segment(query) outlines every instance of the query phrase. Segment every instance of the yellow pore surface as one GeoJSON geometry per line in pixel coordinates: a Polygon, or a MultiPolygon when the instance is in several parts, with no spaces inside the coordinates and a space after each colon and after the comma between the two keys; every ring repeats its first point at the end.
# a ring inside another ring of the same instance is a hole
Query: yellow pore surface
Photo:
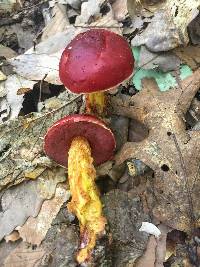
{"type": "Polygon", "coordinates": [[[106,104],[106,96],[104,92],[94,92],[96,93],[91,93],[86,95],[86,109],[87,113],[92,113],[102,115],[105,110],[106,104]]]}
{"type": "Polygon", "coordinates": [[[70,189],[72,196],[72,200],[68,205],[68,209],[77,216],[79,221],[80,227],[81,248],[77,256],[77,261],[80,263],[90,260],[91,254],[96,242],[97,237],[104,231],[106,220],[102,215],[102,205],[100,201],[99,194],[95,183],[96,173],[95,169],[93,165],[93,159],[91,156],[91,150],[90,146],[88,142],[85,138],[81,137],[76,137],[72,142],[71,146],[69,150],[68,163],[68,174],[70,189]]]}

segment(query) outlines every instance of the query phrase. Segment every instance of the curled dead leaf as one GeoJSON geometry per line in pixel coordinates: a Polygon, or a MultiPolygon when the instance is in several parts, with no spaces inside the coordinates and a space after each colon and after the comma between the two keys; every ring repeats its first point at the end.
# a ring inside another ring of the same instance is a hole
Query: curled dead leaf
{"type": "MultiPolygon", "coordinates": [[[[177,0],[175,1],[167,0],[165,1],[160,1],[153,5],[153,10],[151,10],[151,4],[148,4],[148,7],[143,6],[139,8],[140,17],[141,16],[145,18],[151,15],[151,20],[141,33],[136,35],[132,40],[132,45],[135,46],[145,45],[151,52],[167,51],[171,49],[179,46],[188,44],[189,40],[187,31],[187,27],[189,24],[199,13],[198,8],[200,4],[199,1],[193,0],[187,0],[181,1],[177,0]],[[144,15],[144,11],[148,10],[148,14],[144,15]]],[[[130,1],[128,6],[130,10],[135,10],[130,8],[135,6],[137,11],[137,6],[134,1],[130,1]]],[[[136,1],[136,3],[144,2],[148,3],[150,1],[136,1]]],[[[133,19],[137,18],[136,17],[134,12],[133,19]]]]}
{"type": "Polygon", "coordinates": [[[26,93],[32,90],[30,89],[32,88],[19,88],[17,91],[17,95],[21,95],[26,93]]]}
{"type": "Polygon", "coordinates": [[[174,228],[184,231],[190,231],[192,225],[199,226],[200,206],[198,201],[199,187],[199,173],[200,147],[197,145],[200,141],[200,131],[186,131],[185,126],[184,116],[190,105],[192,100],[199,88],[200,80],[200,70],[198,69],[195,73],[180,83],[178,87],[165,92],[160,92],[157,87],[156,83],[152,80],[144,80],[143,90],[131,98],[129,104],[127,103],[123,106],[115,105],[114,96],[112,102],[113,111],[118,114],[138,119],[149,129],[149,136],[140,142],[127,142],[116,157],[118,164],[120,164],[129,158],[134,158],[139,159],[154,170],[155,176],[150,183],[149,194],[151,192],[156,196],[156,200],[150,204],[153,210],[153,214],[161,221],[174,228]]]}

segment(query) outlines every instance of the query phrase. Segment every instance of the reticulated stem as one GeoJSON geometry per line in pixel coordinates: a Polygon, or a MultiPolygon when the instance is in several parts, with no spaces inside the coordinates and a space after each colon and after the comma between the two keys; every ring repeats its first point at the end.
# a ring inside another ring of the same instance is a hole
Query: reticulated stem
{"type": "Polygon", "coordinates": [[[90,259],[91,253],[95,245],[97,237],[102,234],[105,228],[106,220],[102,215],[102,205],[100,200],[98,191],[95,183],[96,173],[93,163],[93,159],[91,155],[91,150],[90,146],[88,142],[85,138],[81,137],[76,137],[72,142],[71,146],[69,150],[68,161],[68,174],[70,189],[72,196],[72,200],[68,205],[68,209],[77,216],[80,226],[80,233],[81,241],[80,250],[77,256],[77,260],[80,264],[90,259]]]}
{"type": "Polygon", "coordinates": [[[94,93],[86,94],[86,112],[92,114],[96,114],[102,116],[102,115],[105,111],[106,105],[106,94],[103,92],[96,92],[94,93]]]}

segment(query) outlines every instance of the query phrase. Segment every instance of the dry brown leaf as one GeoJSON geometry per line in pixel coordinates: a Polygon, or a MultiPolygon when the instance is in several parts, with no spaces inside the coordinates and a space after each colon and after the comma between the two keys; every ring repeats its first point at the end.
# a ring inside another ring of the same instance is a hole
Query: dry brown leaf
{"type": "Polygon", "coordinates": [[[3,81],[4,81],[8,78],[7,77],[1,70],[0,73],[0,82],[3,81]]]}
{"type": "Polygon", "coordinates": [[[49,230],[47,235],[45,239],[39,247],[33,246],[22,241],[10,242],[7,243],[4,241],[0,243],[0,267],[27,267],[44,266],[53,267],[62,266],[73,267],[77,266],[74,256],[78,247],[78,229],[62,216],[61,217],[57,216],[56,221],[55,219],[52,226],[49,230]],[[43,251],[45,253],[40,253],[43,251]],[[30,259],[30,262],[27,261],[30,259]]]}
{"type": "Polygon", "coordinates": [[[40,245],[43,240],[45,237],[48,230],[51,226],[51,224],[53,220],[56,216],[64,202],[65,202],[69,199],[70,195],[70,194],[69,190],[60,185],[56,189],[55,195],[52,199],[44,201],[44,202],[39,213],[37,217],[29,217],[25,224],[21,227],[17,228],[22,239],[27,242],[36,245],[40,245]]]}
{"type": "Polygon", "coordinates": [[[114,13],[114,18],[118,21],[123,21],[125,19],[128,12],[127,5],[127,1],[123,0],[117,0],[112,4],[112,8],[114,13]]]}
{"type": "Polygon", "coordinates": [[[81,15],[76,18],[75,26],[79,28],[79,29],[83,28],[83,29],[87,30],[91,28],[104,28],[119,34],[122,34],[122,31],[121,26],[118,21],[114,18],[115,15],[111,7],[112,6],[109,6],[110,10],[109,12],[102,16],[100,12],[100,8],[104,1],[105,0],[90,0],[89,2],[85,2],[82,4],[81,15]],[[90,21],[91,18],[91,23],[90,21]]]}
{"type": "Polygon", "coordinates": [[[31,88],[26,88],[28,87],[24,88],[26,87],[22,87],[18,89],[16,94],[19,95],[21,95],[31,91],[31,88]]]}
{"type": "Polygon", "coordinates": [[[136,267],[154,267],[155,259],[155,252],[157,244],[156,240],[154,236],[150,236],[148,241],[146,249],[143,255],[138,261],[136,264],[136,267]]]}
{"type": "Polygon", "coordinates": [[[82,31],[80,29],[76,29],[72,26],[65,26],[67,27],[66,31],[62,32],[58,32],[41,42],[37,45],[32,47],[23,54],[20,55],[7,60],[17,74],[29,80],[35,81],[39,81],[43,80],[53,84],[58,84],[58,85],[62,84],[59,78],[59,72],[58,74],[59,66],[59,61],[63,50],[66,46],[74,37],[77,34],[82,31]]]}
{"type": "Polygon", "coordinates": [[[158,9],[158,8],[163,7],[166,1],[167,0],[127,0],[127,3],[129,14],[133,17],[137,14],[142,11],[145,12],[145,11],[151,13],[158,9]]]}
{"type": "MultiPolygon", "coordinates": [[[[132,10],[137,10],[137,6],[135,2],[142,2],[143,7],[140,11],[140,16],[144,18],[144,23],[146,18],[151,16],[151,22],[138,34],[132,39],[132,45],[135,46],[145,45],[151,52],[167,51],[174,48],[179,46],[188,44],[189,40],[187,31],[187,27],[189,24],[199,13],[198,8],[200,6],[200,2],[197,0],[182,0],[184,1],[177,0],[155,1],[159,4],[152,5],[152,1],[139,1],[129,0],[128,7],[130,12],[133,13],[132,10]],[[144,16],[144,10],[147,10],[149,14],[144,16]],[[150,12],[150,10],[153,5],[153,8],[150,12]]],[[[134,13],[133,15],[133,19],[137,19],[134,13]]]]}
{"type": "Polygon", "coordinates": [[[3,265],[5,260],[14,249],[19,245],[20,241],[21,240],[14,242],[9,242],[7,243],[4,239],[1,243],[0,241],[0,266],[4,267],[3,266],[5,265],[3,265]]]}
{"type": "Polygon", "coordinates": [[[102,4],[104,0],[88,0],[87,2],[83,2],[81,6],[81,13],[80,15],[76,17],[76,21],[75,24],[76,26],[79,25],[89,24],[91,19],[96,21],[100,16],[101,18],[100,10],[101,4],[102,4]]]}
{"type": "Polygon", "coordinates": [[[3,265],[8,257],[9,262],[6,262],[6,264],[13,264],[12,267],[20,267],[24,266],[23,264],[27,263],[26,267],[30,265],[26,262],[29,254],[30,254],[30,264],[33,264],[34,267],[38,265],[32,260],[36,257],[40,267],[43,266],[53,267],[62,266],[73,267],[77,266],[74,256],[77,250],[78,246],[78,228],[69,222],[73,221],[65,216],[69,213],[64,211],[67,209],[63,207],[61,211],[53,222],[51,227],[48,231],[48,233],[45,239],[39,247],[33,246],[27,243],[20,240],[15,242],[8,242],[2,241],[0,244],[0,266],[4,267],[8,265],[3,265]],[[39,251],[45,251],[45,256],[43,253],[39,253],[39,251]],[[20,253],[20,259],[18,258],[20,253]],[[19,248],[16,250],[17,246],[19,248]],[[36,251],[36,254],[33,252],[36,251]],[[19,263],[19,266],[16,264],[19,263]]]}
{"type": "MultiPolygon", "coordinates": [[[[184,246],[187,241],[186,240],[186,234],[183,232],[177,230],[173,230],[167,235],[166,250],[165,261],[167,261],[170,257],[174,257],[180,255],[179,250],[180,245],[183,246],[184,246]]],[[[187,251],[186,252],[187,254],[187,251]]]]}
{"type": "Polygon", "coordinates": [[[58,3],[54,5],[53,12],[53,17],[48,24],[43,30],[42,39],[42,41],[48,39],[49,37],[54,35],[59,32],[62,32],[67,29],[65,28],[70,25],[68,20],[66,12],[66,7],[63,5],[58,3]]]}
{"type": "Polygon", "coordinates": [[[90,27],[99,28],[104,28],[108,30],[112,31],[118,34],[122,34],[122,28],[121,28],[119,23],[118,22],[114,17],[114,12],[113,14],[112,8],[107,14],[99,18],[95,21],[90,24],[90,27]]]}
{"type": "Polygon", "coordinates": [[[45,253],[44,249],[39,247],[33,250],[32,247],[23,242],[21,242],[9,255],[5,260],[3,266],[4,267],[37,267],[41,266],[41,260],[45,253]]]}
{"type": "Polygon", "coordinates": [[[64,168],[52,168],[51,170],[47,170],[35,181],[25,182],[19,185],[6,190],[1,198],[1,202],[2,210],[0,213],[0,240],[6,235],[10,234],[17,226],[23,225],[27,218],[31,216],[35,217],[39,212],[42,204],[45,199],[50,199],[54,195],[57,184],[66,180],[66,176],[64,168]]]}
{"type": "Polygon", "coordinates": [[[58,267],[60,266],[73,267],[77,266],[77,263],[75,259],[75,255],[76,255],[79,243],[78,236],[78,230],[76,226],[71,224],[67,226],[67,223],[57,223],[52,227],[49,229],[47,236],[48,236],[43,242],[41,246],[44,247],[47,253],[50,260],[47,264],[46,266],[51,267],[58,267]]]}
{"type": "Polygon", "coordinates": [[[5,57],[6,59],[11,58],[16,56],[17,54],[15,51],[8,47],[1,45],[0,46],[0,57],[5,57]]]}
{"type": "Polygon", "coordinates": [[[31,91],[36,82],[35,81],[31,81],[16,74],[13,74],[8,76],[5,82],[1,83],[1,86],[5,88],[6,92],[6,99],[8,107],[9,107],[7,111],[8,113],[8,117],[11,119],[16,118],[19,114],[19,113],[22,108],[24,99],[24,93],[17,94],[21,88],[30,88],[31,91]]]}
{"type": "Polygon", "coordinates": [[[143,124],[136,120],[132,119],[131,119],[129,123],[129,130],[128,137],[128,141],[135,142],[139,142],[146,138],[148,135],[148,130],[143,124]]]}
{"type": "Polygon", "coordinates": [[[200,45],[196,45],[198,46],[194,46],[180,47],[176,49],[174,49],[174,52],[182,61],[183,62],[188,65],[194,70],[196,70],[198,67],[200,63],[200,45]]]}
{"type": "Polygon", "coordinates": [[[6,242],[10,242],[8,241],[14,242],[20,239],[20,237],[18,231],[14,230],[12,233],[6,236],[5,236],[4,240],[5,238],[6,242]]]}
{"type": "MultiPolygon", "coordinates": [[[[130,99],[129,103],[125,103],[121,100],[111,99],[112,106],[115,113],[137,119],[146,125],[149,130],[149,134],[147,138],[140,142],[130,142],[126,143],[116,158],[118,164],[120,164],[129,158],[134,158],[139,159],[145,163],[155,171],[155,177],[151,182],[151,187],[149,192],[153,192],[155,197],[153,203],[149,203],[152,208],[154,216],[171,227],[184,231],[190,231],[192,220],[196,219],[196,226],[200,226],[200,204],[198,200],[199,196],[199,181],[198,183],[199,173],[200,148],[199,144],[200,140],[200,131],[186,131],[184,116],[189,107],[192,100],[199,88],[200,84],[200,68],[193,75],[181,82],[180,87],[164,92],[160,92],[154,80],[144,80],[143,87],[144,89],[130,99]],[[192,218],[194,212],[196,218],[192,218]]],[[[153,195],[149,196],[149,201],[153,195]]]]}

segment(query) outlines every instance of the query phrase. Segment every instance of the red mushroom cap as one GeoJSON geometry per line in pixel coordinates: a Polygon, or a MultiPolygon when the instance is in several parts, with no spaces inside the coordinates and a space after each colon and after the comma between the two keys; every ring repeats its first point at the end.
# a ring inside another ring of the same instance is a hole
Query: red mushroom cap
{"type": "Polygon", "coordinates": [[[115,147],[115,139],[113,134],[111,130],[100,120],[93,116],[89,115],[75,115],[67,116],[56,122],[48,131],[45,137],[44,148],[45,153],[52,159],[60,165],[67,166],[68,160],[68,153],[71,143],[74,138],[79,136],[84,137],[87,139],[90,145],[93,159],[95,164],[98,165],[106,161],[112,159],[115,147]]]}
{"type": "Polygon", "coordinates": [[[108,90],[118,85],[130,77],[133,72],[134,62],[133,55],[128,43],[124,38],[117,34],[103,29],[94,29],[78,34],[69,44],[64,51],[60,59],[59,70],[60,79],[65,86],[71,91],[75,93],[87,93],[108,90]]]}

